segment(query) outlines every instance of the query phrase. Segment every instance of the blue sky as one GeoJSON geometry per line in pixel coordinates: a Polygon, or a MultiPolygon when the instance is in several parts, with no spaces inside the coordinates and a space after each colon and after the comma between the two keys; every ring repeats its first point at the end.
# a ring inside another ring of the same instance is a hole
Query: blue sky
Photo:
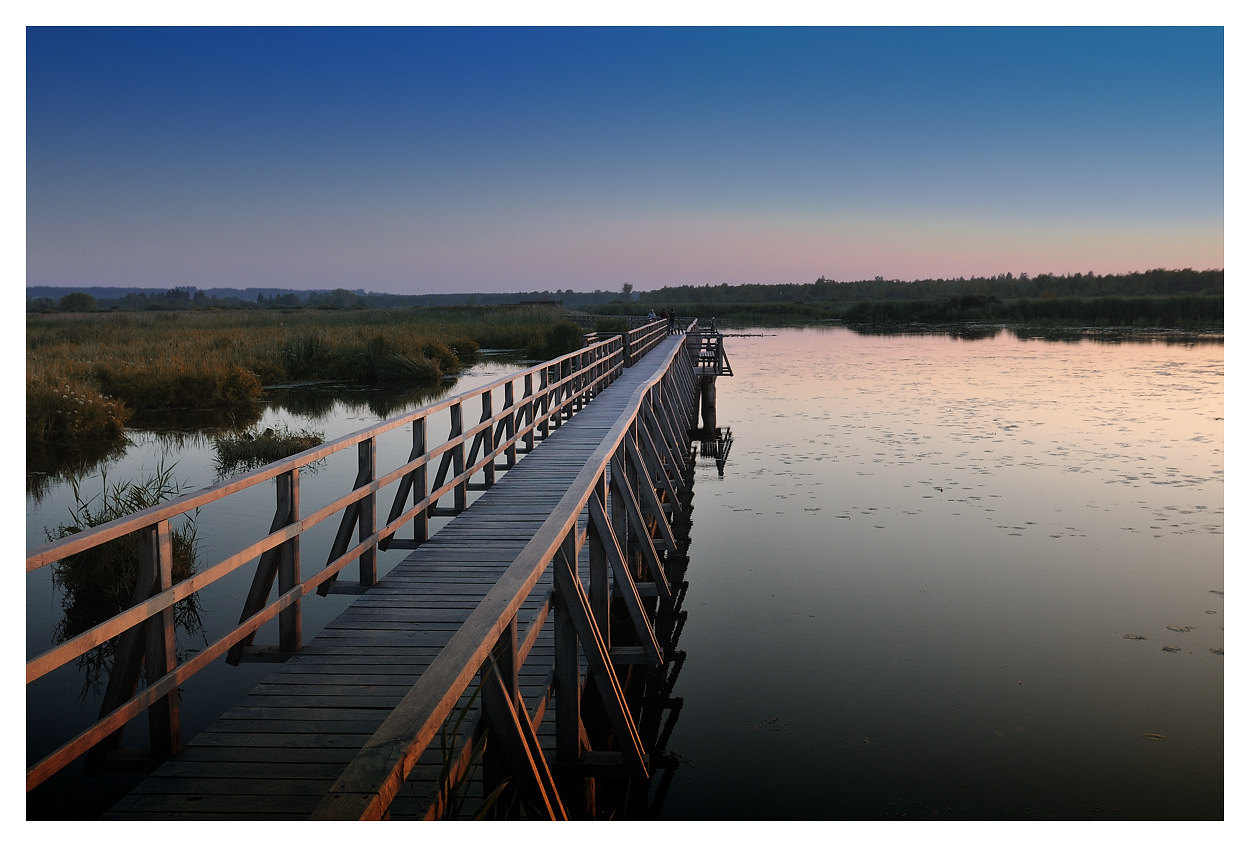
{"type": "Polygon", "coordinates": [[[822,275],[840,279],[1224,266],[1224,34],[1217,29],[662,29],[140,30],[27,29],[27,285],[343,287],[402,293],[658,287],[664,284],[806,283],[822,275]]]}

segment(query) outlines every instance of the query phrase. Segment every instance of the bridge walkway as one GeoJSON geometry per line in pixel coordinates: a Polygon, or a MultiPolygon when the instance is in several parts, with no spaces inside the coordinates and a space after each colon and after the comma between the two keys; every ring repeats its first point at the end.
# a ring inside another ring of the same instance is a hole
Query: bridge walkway
{"type": "MultiPolygon", "coordinates": [[[[288,661],[260,682],[243,700],[188,743],[177,757],[163,764],[105,815],[104,819],[307,819],[344,769],[533,536],[625,410],[633,393],[663,369],[670,346],[684,343],[685,335],[669,337],[568,421],[556,429],[469,507],[393,568],[288,661]]],[[[537,725],[536,734],[550,761],[555,753],[553,722],[540,722],[544,711],[554,709],[554,687],[548,673],[554,657],[553,623],[546,609],[553,576],[549,568],[526,600],[518,617],[518,643],[527,642],[535,615],[543,617],[527,662],[520,666],[521,694],[537,725]]],[[[425,751],[390,807],[391,819],[424,817],[436,793],[443,758],[437,740],[425,751]]],[[[589,576],[585,549],[578,564],[584,582],[589,576]]]]}

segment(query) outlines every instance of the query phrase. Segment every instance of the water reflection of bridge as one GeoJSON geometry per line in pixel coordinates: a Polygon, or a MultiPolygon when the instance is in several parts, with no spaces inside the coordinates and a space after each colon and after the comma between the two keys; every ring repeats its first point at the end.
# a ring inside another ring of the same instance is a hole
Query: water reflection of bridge
{"type": "Polygon", "coordinates": [[[715,349],[717,372],[728,372],[719,334],[696,328],[672,337],[655,323],[621,336],[595,337],[580,351],[161,506],[28,552],[28,571],[134,533],[142,569],[130,609],[28,662],[28,683],[114,638],[116,657],[99,721],[28,769],[28,790],[85,755],[90,768],[154,766],[151,775],[109,812],[111,818],[429,818],[473,811],[491,795],[490,813],[541,817],[647,817],[658,810],[678,762],[664,752],[682,703],[671,695],[685,655],[675,648],[683,628],[698,398],[708,399],[706,350],[715,349]],[[269,534],[178,584],[171,584],[170,519],[270,479],[276,482],[277,508],[269,534]],[[174,605],[224,575],[253,562],[257,570],[238,626],[183,663],[174,655],[174,605]],[[283,661],[239,703],[184,746],[179,729],[179,686],[196,671],[223,655],[230,661],[283,661]],[[359,469],[352,492],[307,516],[300,512],[299,469],[311,461],[355,446],[359,469]],[[300,600],[314,591],[362,595],[307,644],[301,633],[300,600]],[[339,529],[325,568],[308,578],[301,573],[300,538],[310,526],[339,517],[339,529]],[[408,462],[379,475],[374,441],[382,432],[410,424],[414,440],[408,462]],[[147,712],[150,750],[118,749],[126,722],[147,712]],[[443,407],[451,411],[451,433],[441,445],[427,444],[426,418],[443,407]],[[378,580],[376,549],[412,547],[407,558],[378,580]],[[252,645],[258,627],[277,618],[280,643],[271,647],[252,645]],[[463,405],[481,399],[481,421],[466,427],[463,405]],[[377,499],[394,493],[389,518],[378,527],[377,499]],[[351,584],[336,579],[349,563],[359,562],[359,579],[351,584]],[[429,534],[429,518],[456,515],[440,532],[429,534]]]}

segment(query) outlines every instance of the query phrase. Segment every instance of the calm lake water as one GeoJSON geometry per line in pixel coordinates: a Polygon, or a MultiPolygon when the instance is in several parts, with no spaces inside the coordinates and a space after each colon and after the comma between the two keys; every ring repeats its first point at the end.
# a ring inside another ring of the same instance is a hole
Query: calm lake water
{"type": "Polygon", "coordinates": [[[702,463],[695,487],[687,624],[679,646],[689,654],[676,689],[685,702],[670,745],[686,759],[663,802],[668,818],[1219,818],[1223,816],[1223,505],[1223,345],[1023,340],[1005,331],[974,341],[935,335],[868,336],[838,328],[775,331],[725,340],[736,375],[718,385],[718,421],[736,436],[723,479],[702,463]]]}
{"type": "MultiPolygon", "coordinates": [[[[695,491],[686,624],[678,646],[688,654],[674,693],[685,701],[669,745],[682,761],[658,808],[665,818],[1219,818],[1223,816],[1223,344],[1021,338],[1004,330],[976,340],[936,335],[872,336],[836,329],[743,330],[725,340],[736,375],[718,386],[718,424],[732,428],[735,442],[722,478],[711,459],[700,459],[695,491]]],[[[32,762],[93,719],[99,700],[73,668],[41,680],[27,692],[27,757],[32,762]]],[[[110,483],[146,475],[163,455],[190,490],[214,481],[212,445],[206,438],[135,433],[135,448],[105,466],[110,483]]],[[[380,420],[357,395],[283,396],[257,425],[314,426],[332,439],[380,420]]],[[[270,670],[265,666],[216,664],[184,688],[182,717],[186,737],[206,726],[270,670]]],[[[139,777],[87,779],[71,768],[28,797],[29,817],[97,815],[139,777]]],[[[266,530],[273,508],[272,490],[198,518],[206,556],[212,558],[215,535],[266,530]]],[[[61,600],[45,570],[27,577],[27,655],[49,649],[61,600]]],[[[66,517],[73,493],[67,480],[50,480],[27,497],[27,546],[66,517]]],[[[252,574],[241,571],[202,601],[209,639],[235,623],[252,574]]],[[[304,477],[304,512],[337,494],[350,457],[304,477]]],[[[305,638],[352,600],[334,595],[305,604],[305,638]]],[[[495,379],[511,366],[488,363],[460,380],[456,392],[495,379]]],[[[79,482],[85,495],[99,494],[101,470],[79,482]]],[[[403,431],[379,450],[407,456],[403,431]]],[[[138,721],[125,743],[141,745],[146,729],[138,721]]],[[[382,554],[383,572],[404,554],[382,554]]],[[[320,564],[305,546],[306,571],[320,564]]],[[[264,629],[257,643],[277,642],[264,629]]]]}

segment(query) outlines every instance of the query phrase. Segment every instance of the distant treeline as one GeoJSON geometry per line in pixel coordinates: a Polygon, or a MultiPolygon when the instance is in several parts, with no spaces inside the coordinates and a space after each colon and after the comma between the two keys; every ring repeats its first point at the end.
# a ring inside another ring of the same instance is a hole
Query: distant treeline
{"type": "Polygon", "coordinates": [[[1223,295],[1224,270],[1156,270],[1108,275],[1087,274],[1015,276],[1009,273],[988,277],[904,281],[882,279],[840,282],[822,277],[810,284],[689,286],[666,287],[641,293],[640,303],[658,308],[680,303],[718,304],[811,303],[843,303],[861,301],[935,300],[969,295],[992,296],[1000,299],[1169,295],[1182,294],[1223,295]]]}
{"type": "Polygon", "coordinates": [[[192,287],[179,287],[166,290],[95,287],[71,288],[32,287],[27,289],[27,312],[158,311],[197,309],[239,310],[312,308],[329,310],[348,309],[454,306],[487,306],[529,304],[580,306],[603,304],[616,300],[624,302],[623,292],[534,291],[511,294],[465,293],[459,294],[404,295],[355,291],[344,289],[305,291],[274,289],[199,289],[192,287]]]}
{"type": "MultiPolygon", "coordinates": [[[[722,303],[677,302],[668,304],[684,321],[686,317],[713,318],[725,324],[794,325],[837,321],[855,325],[883,326],[984,323],[1042,326],[1129,327],[1195,329],[1223,327],[1223,296],[1183,294],[1169,296],[1107,297],[1071,297],[1004,300],[994,296],[972,294],[925,300],[885,300],[852,302],[722,303]]],[[[620,305],[596,307],[592,311],[601,314],[629,314],[638,310],[620,305]]]]}
{"type": "Polygon", "coordinates": [[[330,291],[285,291],[278,289],[212,289],[176,288],[165,291],[90,288],[80,290],[28,288],[27,312],[163,311],[168,310],[327,310],[500,305],[526,303],[580,308],[604,315],[640,315],[650,308],[675,310],[682,315],[774,323],[796,323],[832,320],[864,324],[987,322],[1067,325],[1189,327],[1222,325],[1224,270],[1154,270],[1124,274],[1052,274],[902,281],[881,279],[841,282],[822,277],[811,284],[674,286],[638,293],[627,284],[621,291],[541,291],[512,294],[468,294],[397,295],[335,289],[330,291]]]}

